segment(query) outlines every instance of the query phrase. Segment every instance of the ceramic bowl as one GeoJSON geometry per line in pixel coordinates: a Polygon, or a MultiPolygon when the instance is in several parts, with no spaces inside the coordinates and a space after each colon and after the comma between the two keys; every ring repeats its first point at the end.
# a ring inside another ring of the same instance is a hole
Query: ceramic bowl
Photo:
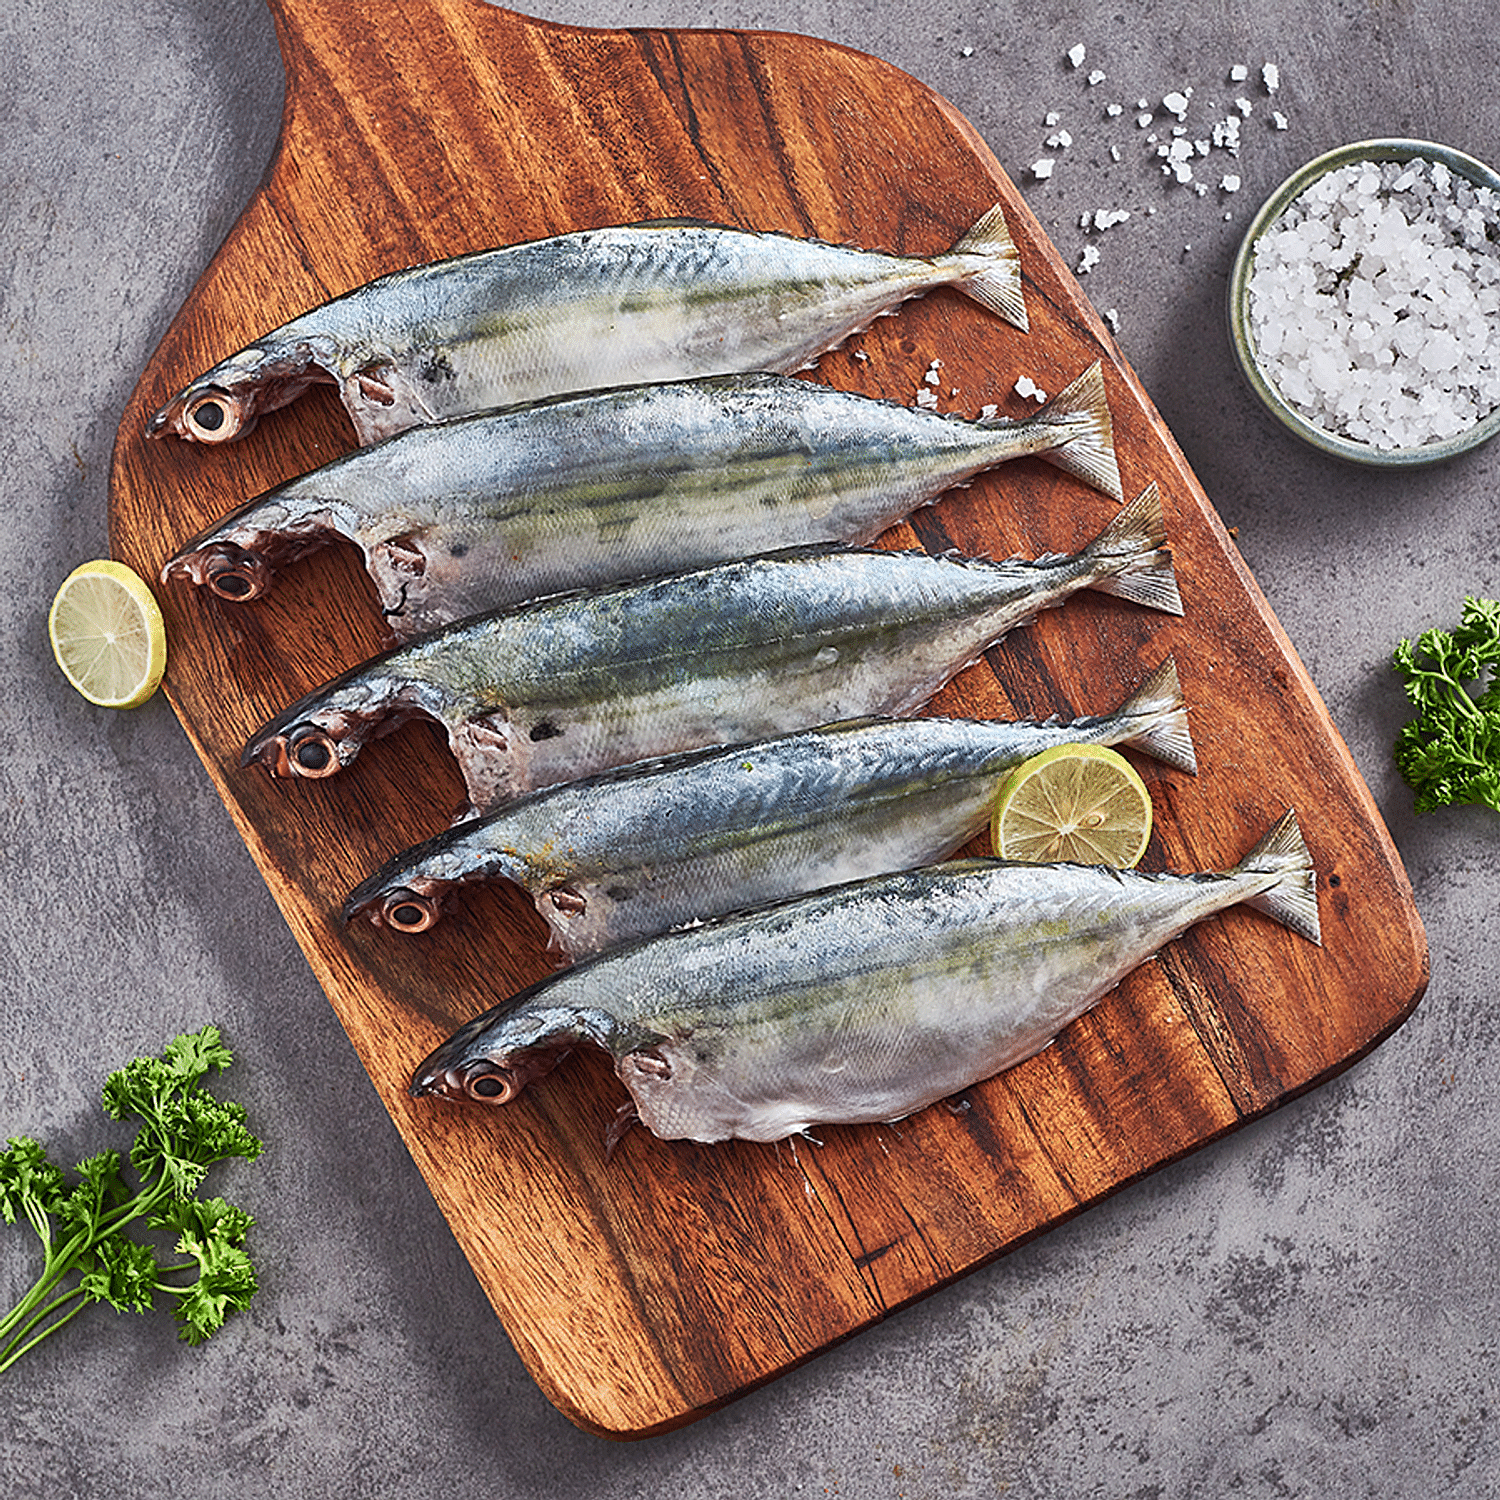
{"type": "Polygon", "coordinates": [[[1235,355],[1248,384],[1272,414],[1290,431],[1320,451],[1363,465],[1387,469],[1409,468],[1442,462],[1480,445],[1500,431],[1500,409],[1454,437],[1404,448],[1378,449],[1319,427],[1289,404],[1277,390],[1271,371],[1260,362],[1251,328],[1249,313],[1249,286],[1258,240],[1297,197],[1319,178],[1338,168],[1366,161],[1406,161],[1419,156],[1444,164],[1455,174],[1500,193],[1500,175],[1484,164],[1450,147],[1418,140],[1393,138],[1350,143],[1318,156],[1287,178],[1258,210],[1241,243],[1233,265],[1229,287],[1229,327],[1235,355]]]}

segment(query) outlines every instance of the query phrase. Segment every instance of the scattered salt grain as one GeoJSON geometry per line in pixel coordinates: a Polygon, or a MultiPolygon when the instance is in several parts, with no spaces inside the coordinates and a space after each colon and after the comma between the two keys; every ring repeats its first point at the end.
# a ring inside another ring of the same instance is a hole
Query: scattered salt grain
{"type": "Polygon", "coordinates": [[[915,397],[915,403],[918,407],[926,409],[935,409],[939,403],[937,393],[928,387],[922,387],[917,390],[915,397]]]}
{"type": "Polygon", "coordinates": [[[935,387],[940,384],[940,372],[942,365],[941,359],[934,359],[924,375],[923,380],[927,385],[935,387]]]}
{"type": "Polygon", "coordinates": [[[1067,130],[1058,130],[1048,137],[1043,144],[1052,149],[1064,149],[1073,144],[1073,138],[1067,130]]]}
{"type": "Polygon", "coordinates": [[[1262,69],[1262,81],[1265,92],[1269,95],[1277,92],[1280,82],[1278,65],[1272,63],[1266,63],[1262,69]]]}
{"type": "Polygon", "coordinates": [[[1041,158],[1031,163],[1030,174],[1037,180],[1044,180],[1052,176],[1055,165],[1055,158],[1041,158]]]}
{"type": "Polygon", "coordinates": [[[1452,175],[1443,164],[1418,157],[1407,163],[1359,163],[1332,171],[1306,189],[1259,239],[1249,284],[1249,326],[1262,367],[1286,401],[1317,427],[1377,449],[1410,447],[1454,437],[1500,407],[1500,195],[1452,175]]]}
{"type": "Polygon", "coordinates": [[[1230,81],[1235,82],[1242,82],[1248,79],[1249,73],[1248,66],[1241,64],[1237,64],[1230,68],[1228,76],[1230,81]]]}
{"type": "Polygon", "coordinates": [[[1225,193],[1233,193],[1238,191],[1242,184],[1240,176],[1232,173],[1227,173],[1221,178],[1220,187],[1225,193]]]}
{"type": "Polygon", "coordinates": [[[1082,43],[1073,45],[1067,54],[1068,60],[1073,68],[1080,68],[1085,59],[1087,51],[1082,43]]]}
{"type": "Polygon", "coordinates": [[[1287,116],[1279,111],[1272,111],[1272,121],[1275,129],[1282,131],[1288,129],[1289,122],[1287,116]]]}
{"type": "Polygon", "coordinates": [[[1191,89],[1184,91],[1175,91],[1167,94],[1162,101],[1163,108],[1180,120],[1185,118],[1189,106],[1191,89]]]}
{"type": "Polygon", "coordinates": [[[1101,258],[1100,250],[1095,246],[1089,245],[1084,247],[1076,267],[1076,274],[1080,276],[1088,274],[1099,262],[1101,258]]]}
{"type": "Polygon", "coordinates": [[[1014,388],[1016,394],[1024,398],[1033,399],[1039,403],[1044,403],[1048,397],[1046,391],[1037,386],[1030,377],[1023,375],[1016,380],[1014,388]]]}
{"type": "Polygon", "coordinates": [[[1096,69],[1091,70],[1087,78],[1087,82],[1090,87],[1095,87],[1105,81],[1107,75],[1101,70],[1096,69]]]}

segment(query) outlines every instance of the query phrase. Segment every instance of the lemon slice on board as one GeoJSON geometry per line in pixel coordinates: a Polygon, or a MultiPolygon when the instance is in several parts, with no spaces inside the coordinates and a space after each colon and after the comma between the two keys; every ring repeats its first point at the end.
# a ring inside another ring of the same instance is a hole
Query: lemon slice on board
{"type": "Polygon", "coordinates": [[[115,708],[135,708],[149,699],[161,682],[166,662],[166,639],[162,614],[147,585],[129,566],[110,560],[95,560],[80,565],[65,579],[54,598],[48,618],[49,637],[57,663],[72,685],[93,704],[115,708]]]}
{"type": "Polygon", "coordinates": [[[991,821],[992,848],[1000,857],[1035,862],[1070,862],[1128,868],[1135,866],[1146,849],[1152,826],[1152,806],[1149,791],[1130,763],[1114,749],[1096,744],[1067,744],[1052,747],[1018,765],[1001,784],[991,821]]]}

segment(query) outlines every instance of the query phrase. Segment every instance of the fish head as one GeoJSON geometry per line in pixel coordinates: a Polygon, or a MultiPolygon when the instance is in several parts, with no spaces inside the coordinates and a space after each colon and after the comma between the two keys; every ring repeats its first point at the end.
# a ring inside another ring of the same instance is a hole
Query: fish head
{"type": "Polygon", "coordinates": [[[345,922],[364,914],[373,924],[406,934],[422,933],[433,927],[440,920],[443,899],[450,883],[406,871],[392,880],[382,872],[365,881],[350,894],[341,910],[345,922]]]}
{"type": "Polygon", "coordinates": [[[369,738],[392,730],[417,711],[403,698],[402,686],[381,674],[380,657],[296,702],[259,729],[243,747],[240,765],[263,764],[276,778],[323,779],[331,777],[353,761],[369,738]]]}
{"type": "Polygon", "coordinates": [[[148,424],[148,434],[159,438],[170,433],[190,442],[218,445],[247,435],[263,413],[288,405],[312,385],[333,380],[314,342],[301,340],[287,342],[277,339],[249,346],[200,375],[156,412],[148,424]]]}
{"type": "Polygon", "coordinates": [[[547,1074],[574,1048],[584,1031],[577,1012],[569,1008],[539,1010],[514,1002],[508,1002],[466,1024],[425,1059],[414,1073],[408,1091],[413,1098],[434,1097],[499,1106],[510,1102],[532,1081],[547,1074]]]}
{"type": "Polygon", "coordinates": [[[339,528],[329,505],[310,502],[293,493],[275,491],[248,502],[189,540],[160,569],[162,583],[178,577],[232,602],[246,602],[266,595],[279,568],[319,548],[339,528]]]}

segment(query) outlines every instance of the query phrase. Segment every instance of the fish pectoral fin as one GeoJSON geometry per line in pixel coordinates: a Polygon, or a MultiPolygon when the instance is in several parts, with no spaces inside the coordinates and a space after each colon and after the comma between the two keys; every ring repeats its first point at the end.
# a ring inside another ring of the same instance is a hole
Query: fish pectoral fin
{"type": "Polygon", "coordinates": [[[392,572],[410,577],[420,578],[425,574],[427,566],[427,556],[413,533],[380,542],[378,549],[392,572]]]}
{"type": "Polygon", "coordinates": [[[388,361],[377,361],[355,372],[351,382],[364,400],[380,406],[390,406],[395,403],[397,394],[394,381],[394,366],[388,361]]]}
{"type": "Polygon", "coordinates": [[[634,1102],[626,1102],[618,1108],[604,1135],[604,1151],[606,1164],[611,1160],[615,1151],[634,1125],[638,1124],[640,1118],[634,1102]]]}

